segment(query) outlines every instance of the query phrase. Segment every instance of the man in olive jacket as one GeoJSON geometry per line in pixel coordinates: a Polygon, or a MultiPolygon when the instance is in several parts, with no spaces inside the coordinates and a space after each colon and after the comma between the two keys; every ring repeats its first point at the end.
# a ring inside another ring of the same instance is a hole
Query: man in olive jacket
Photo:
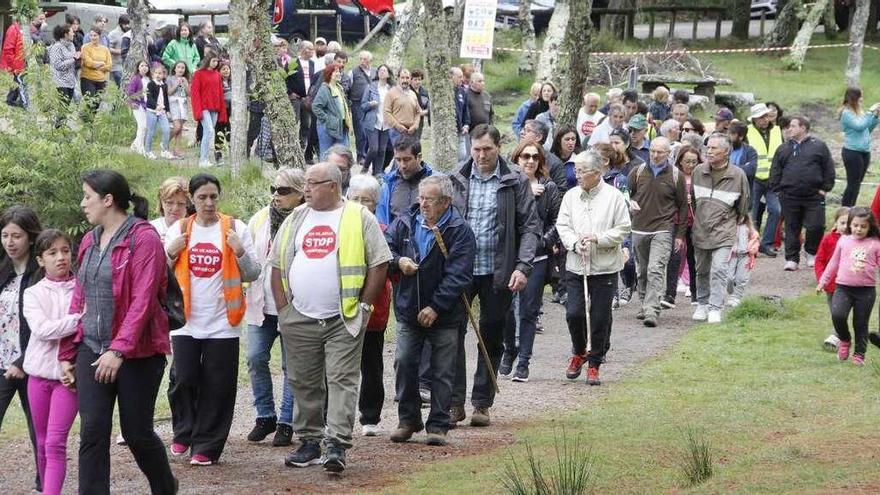
{"type": "MultiPolygon", "coordinates": [[[[473,272],[474,278],[468,293],[470,300],[479,295],[481,312],[479,325],[489,354],[493,374],[498,369],[503,351],[503,329],[512,298],[512,292],[518,292],[525,287],[542,231],[533,196],[527,177],[500,156],[501,140],[500,132],[492,125],[482,124],[475,127],[471,133],[471,158],[466,161],[450,176],[455,191],[453,204],[469,224],[476,238],[476,253],[473,272]]],[[[492,378],[484,360],[479,357],[471,397],[474,412],[471,419],[471,426],[488,426],[490,421],[488,409],[493,405],[495,391],[492,378]]],[[[461,334],[455,385],[453,395],[450,425],[463,420],[466,389],[466,371],[463,327],[461,334]]]]}

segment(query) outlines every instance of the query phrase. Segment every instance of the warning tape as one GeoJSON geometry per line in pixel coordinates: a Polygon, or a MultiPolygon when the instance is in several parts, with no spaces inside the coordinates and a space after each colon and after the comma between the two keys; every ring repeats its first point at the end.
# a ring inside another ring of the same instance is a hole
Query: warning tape
{"type": "MultiPolygon", "coordinates": [[[[702,49],[692,50],[688,49],[668,50],[654,50],[622,52],[591,52],[590,56],[641,56],[664,55],[705,54],[753,53],[787,51],[792,50],[792,46],[784,47],[765,47],[730,49],[702,49]]],[[[806,49],[831,48],[846,48],[857,45],[850,43],[841,43],[837,44],[809,45],[806,49]]],[[[517,48],[495,47],[494,50],[521,53],[535,53],[540,50],[530,50],[517,48]]],[[[868,45],[863,45],[863,47],[880,51],[880,48],[868,45]]],[[[558,52],[562,55],[567,55],[567,52],[558,52]]]]}

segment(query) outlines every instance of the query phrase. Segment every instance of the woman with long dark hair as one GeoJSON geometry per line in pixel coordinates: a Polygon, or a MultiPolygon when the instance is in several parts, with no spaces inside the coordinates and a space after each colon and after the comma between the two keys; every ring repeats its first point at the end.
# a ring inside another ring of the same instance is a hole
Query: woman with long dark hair
{"type": "Polygon", "coordinates": [[[77,258],[80,262],[70,312],[83,314],[74,335],[63,340],[58,352],[64,373],[73,371],[80,404],[79,494],[110,494],[110,444],[114,405],[118,407],[122,433],[139,467],[148,480],[152,494],[176,494],[178,484],[170,469],[164,445],[153,429],[155,403],[170,348],[168,318],[160,303],[165,299],[167,280],[166,256],[157,232],[147,221],[148,205],[146,199],[132,193],[125,177],[115,171],[95,170],[83,175],[83,198],[80,205],[89,223],[96,227],[83,237],[77,258]]]}
{"type": "Polygon", "coordinates": [[[871,133],[880,121],[880,104],[874,104],[866,113],[862,107],[863,98],[861,89],[856,88],[847,88],[839,113],[839,117],[844,136],[844,142],[841,153],[846,172],[847,184],[841,200],[841,205],[850,207],[855,205],[858,200],[861,183],[870,164],[871,152],[871,133]]]}
{"type": "Polygon", "coordinates": [[[523,121],[534,119],[540,114],[549,110],[549,105],[551,96],[557,93],[556,87],[551,82],[544,82],[541,86],[539,98],[533,103],[530,106],[523,121]]]}
{"type": "MultiPolygon", "coordinates": [[[[11,207],[0,215],[0,238],[3,248],[0,252],[0,429],[7,409],[16,392],[26,417],[29,434],[37,466],[35,436],[27,394],[28,380],[23,367],[26,349],[30,338],[30,329],[23,313],[23,298],[25,289],[37,283],[41,277],[34,251],[34,244],[42,229],[39,219],[32,209],[21,205],[11,207]]],[[[41,480],[37,471],[35,486],[41,491],[41,480]]]]}
{"type": "Polygon", "coordinates": [[[188,70],[192,73],[196,70],[199,63],[202,58],[195,44],[192,40],[192,35],[190,25],[185,22],[181,22],[178,27],[176,38],[170,41],[164,48],[162,55],[162,63],[166,66],[169,71],[172,71],[175,63],[181,61],[186,63],[188,70]]]}
{"type": "Polygon", "coordinates": [[[574,156],[581,152],[581,147],[576,128],[570,124],[565,124],[558,127],[554,134],[550,152],[557,157],[564,163],[566,175],[566,184],[569,189],[577,185],[577,181],[575,177],[573,160],[574,156]]]}
{"type": "Polygon", "coordinates": [[[223,88],[222,77],[219,71],[219,59],[215,54],[211,54],[203,60],[200,68],[194,74],[191,86],[191,94],[194,119],[201,124],[202,130],[199,165],[201,167],[211,167],[212,150],[215,145],[215,130],[218,123],[228,122],[227,111],[223,88]]]}
{"type": "Polygon", "coordinates": [[[362,124],[368,139],[368,153],[364,168],[365,172],[377,176],[383,174],[384,164],[384,156],[388,141],[390,125],[384,121],[383,108],[386,95],[395,84],[391,78],[391,71],[389,67],[383,64],[376,69],[376,78],[370,85],[369,89],[365,91],[361,103],[361,109],[364,113],[362,124]]]}

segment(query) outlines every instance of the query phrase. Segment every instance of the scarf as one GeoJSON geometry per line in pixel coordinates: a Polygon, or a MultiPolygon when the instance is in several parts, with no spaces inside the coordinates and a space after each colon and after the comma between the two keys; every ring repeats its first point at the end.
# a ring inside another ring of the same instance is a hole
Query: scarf
{"type": "Polygon", "coordinates": [[[275,236],[281,224],[293,210],[293,208],[289,209],[280,209],[275,207],[273,203],[270,206],[270,239],[274,239],[275,236]]]}

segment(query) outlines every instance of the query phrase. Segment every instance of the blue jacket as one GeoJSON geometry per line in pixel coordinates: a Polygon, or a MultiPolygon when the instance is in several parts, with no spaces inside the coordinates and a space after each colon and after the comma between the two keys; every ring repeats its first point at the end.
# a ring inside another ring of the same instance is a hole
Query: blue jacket
{"type": "Polygon", "coordinates": [[[414,206],[407,215],[398,217],[386,232],[386,239],[393,256],[388,272],[400,277],[394,288],[394,307],[397,320],[418,327],[417,314],[428,305],[439,314],[434,326],[446,326],[459,324],[465,316],[465,311],[461,306],[461,296],[471,284],[476,247],[475,238],[470,228],[455,208],[451,206],[451,216],[440,228],[442,238],[449,252],[448,259],[444,257],[438,245],[434,242],[428,253],[418,253],[415,231],[420,227],[417,219],[420,207],[414,206]],[[419,269],[414,276],[405,276],[400,272],[398,260],[402,257],[408,257],[419,263],[419,269]]]}
{"type": "Polygon", "coordinates": [[[398,168],[396,162],[392,161],[390,171],[384,174],[380,192],[380,197],[377,205],[376,216],[380,224],[391,225],[395,219],[408,213],[413,204],[417,203],[418,185],[423,178],[433,175],[433,168],[426,162],[422,162],[423,170],[407,180],[402,178],[398,173],[398,168]],[[401,183],[406,190],[397,191],[401,183]],[[397,192],[402,194],[394,194],[397,192]]]}
{"type": "MultiPolygon", "coordinates": [[[[365,132],[374,130],[378,120],[378,113],[382,111],[383,102],[380,99],[378,85],[378,81],[372,81],[368,88],[364,90],[363,97],[359,103],[364,114],[362,121],[362,125],[365,132]],[[370,101],[375,101],[380,104],[374,108],[370,106],[370,101]]],[[[394,86],[389,85],[389,90],[394,86]]]]}
{"type": "Polygon", "coordinates": [[[471,121],[467,99],[467,90],[462,86],[455,90],[454,98],[455,100],[455,107],[457,131],[461,133],[462,127],[466,125],[470,127],[471,121]]]}
{"type": "Polygon", "coordinates": [[[518,141],[520,136],[523,125],[526,119],[526,115],[532,103],[531,99],[526,101],[522,103],[516,113],[512,123],[512,127],[514,139],[518,141]]]}
{"type": "Polygon", "coordinates": [[[878,116],[871,112],[868,112],[858,115],[853,112],[849,108],[845,108],[840,115],[841,126],[844,133],[844,142],[843,147],[852,151],[871,152],[871,133],[878,123],[878,116]]]}
{"type": "MultiPolygon", "coordinates": [[[[756,149],[744,142],[741,144],[742,152],[737,160],[731,160],[733,163],[744,171],[749,181],[750,186],[753,182],[757,169],[758,155],[756,149]]],[[[733,154],[733,149],[731,151],[733,154]]]]}

